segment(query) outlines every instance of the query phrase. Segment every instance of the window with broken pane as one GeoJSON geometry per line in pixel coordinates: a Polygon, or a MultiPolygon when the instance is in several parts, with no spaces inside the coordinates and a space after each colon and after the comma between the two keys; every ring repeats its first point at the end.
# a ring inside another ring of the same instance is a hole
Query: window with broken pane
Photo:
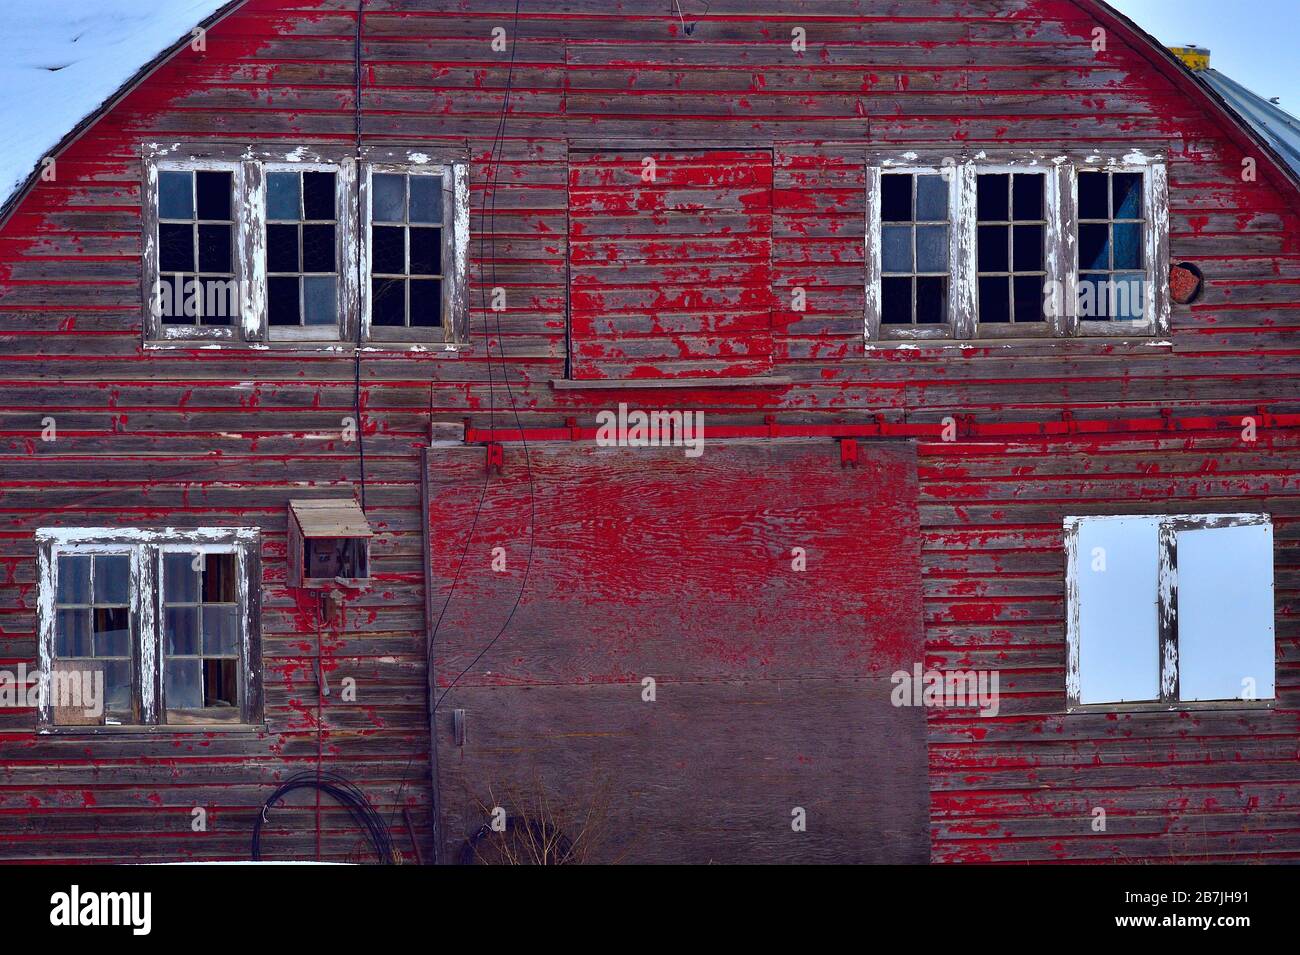
{"type": "Polygon", "coordinates": [[[433,328],[443,326],[444,234],[445,212],[443,175],[374,171],[370,180],[370,309],[372,330],[399,328],[433,328]]]}
{"type": "Polygon", "coordinates": [[[183,720],[188,716],[198,715],[208,719],[238,719],[239,710],[239,607],[236,582],[236,556],[233,552],[167,551],[162,554],[162,611],[164,707],[169,721],[183,720]]]}
{"type": "Polygon", "coordinates": [[[269,171],[266,176],[266,254],[268,323],[271,328],[338,326],[339,248],[338,173],[327,170],[269,171]]]}
{"type": "Polygon", "coordinates": [[[42,726],[71,730],[84,726],[183,724],[252,722],[261,717],[261,684],[255,666],[260,656],[260,639],[255,623],[258,598],[253,580],[261,578],[257,532],[240,528],[209,528],[196,531],[123,530],[120,535],[103,529],[48,528],[36,530],[39,554],[38,649],[41,670],[57,679],[79,678],[82,671],[105,682],[106,713],[96,720],[46,694],[37,714],[42,726]]]}
{"type": "Polygon", "coordinates": [[[1078,175],[1077,200],[1078,226],[1079,314],[1086,321],[1141,321],[1146,316],[1147,276],[1144,242],[1148,212],[1144,198],[1145,176],[1139,172],[1081,171],[1078,175]]]}
{"type": "Polygon", "coordinates": [[[160,170],[158,174],[157,231],[160,318],[164,325],[229,326],[239,323],[240,301],[235,265],[234,175],[230,170],[195,170],[160,170]]]}
{"type": "Polygon", "coordinates": [[[133,684],[133,595],[131,591],[131,557],[129,553],[63,554],[56,560],[54,614],[54,654],[63,673],[81,676],[84,672],[92,680],[103,680],[103,708],[106,721],[133,722],[136,710],[136,699],[133,684]]]}
{"type": "Polygon", "coordinates": [[[938,174],[886,173],[881,176],[881,323],[890,326],[936,326],[949,322],[949,258],[951,223],[949,179],[938,174]]]}
{"type": "Polygon", "coordinates": [[[1048,225],[1046,217],[1046,176],[1042,173],[1014,173],[990,172],[977,175],[977,251],[978,319],[979,323],[1004,324],[1042,323],[1045,319],[1046,248],[1048,225]]]}

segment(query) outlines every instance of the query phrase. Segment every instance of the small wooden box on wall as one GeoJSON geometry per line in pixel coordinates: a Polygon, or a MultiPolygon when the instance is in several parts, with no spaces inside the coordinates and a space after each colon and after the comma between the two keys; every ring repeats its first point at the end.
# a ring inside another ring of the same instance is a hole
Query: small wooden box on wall
{"type": "Polygon", "coordinates": [[[369,578],[370,540],[373,534],[365,514],[354,500],[293,500],[288,504],[289,566],[289,587],[321,587],[340,582],[345,583],[369,578]]]}

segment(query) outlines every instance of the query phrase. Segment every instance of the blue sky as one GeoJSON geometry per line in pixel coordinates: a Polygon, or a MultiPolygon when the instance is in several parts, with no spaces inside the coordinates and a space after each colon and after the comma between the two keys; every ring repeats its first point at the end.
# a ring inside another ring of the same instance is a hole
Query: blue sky
{"type": "Polygon", "coordinates": [[[1300,4],[1295,0],[1109,0],[1113,5],[1167,45],[1187,45],[1192,43],[1212,50],[1212,66],[1265,98],[1280,96],[1281,106],[1293,114],[1300,114],[1300,4]]]}

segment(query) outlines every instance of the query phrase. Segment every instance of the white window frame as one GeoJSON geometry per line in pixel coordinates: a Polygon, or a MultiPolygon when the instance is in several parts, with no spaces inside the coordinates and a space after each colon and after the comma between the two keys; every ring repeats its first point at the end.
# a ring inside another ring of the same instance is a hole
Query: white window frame
{"type": "Polygon", "coordinates": [[[102,528],[43,528],[36,531],[38,582],[37,627],[38,668],[42,674],[50,674],[56,660],[56,600],[59,557],[71,555],[130,555],[131,567],[129,600],[132,622],[132,658],[135,668],[135,703],[139,722],[90,726],[55,724],[51,695],[44,694],[37,709],[37,728],[40,733],[94,733],[132,730],[261,729],[262,695],[260,620],[260,534],[256,528],[204,528],[195,530],[102,528]],[[234,553],[240,631],[239,720],[167,722],[163,689],[165,685],[162,619],[162,553],[234,553]]]}
{"type": "Polygon", "coordinates": [[[440,344],[453,348],[468,342],[468,296],[469,195],[468,164],[462,161],[430,162],[421,153],[411,153],[402,161],[364,161],[360,171],[360,215],[361,283],[360,290],[362,339],[369,342],[394,342],[440,344]],[[375,173],[391,173],[412,176],[421,175],[442,176],[444,184],[443,222],[442,229],[443,278],[441,288],[443,321],[440,329],[428,327],[379,327],[372,323],[371,262],[372,178],[375,173]]]}
{"type": "Polygon", "coordinates": [[[146,158],[144,192],[141,199],[144,226],[143,243],[143,270],[146,340],[158,342],[187,342],[192,341],[225,342],[254,341],[260,338],[260,317],[264,282],[257,282],[257,259],[248,237],[261,235],[260,215],[254,195],[260,176],[255,162],[191,156],[170,158],[146,158]],[[230,172],[232,176],[232,264],[239,302],[239,316],[229,326],[195,326],[167,323],[162,320],[160,253],[158,240],[159,216],[159,172],[230,172]]]}
{"type": "Polygon", "coordinates": [[[262,309],[259,321],[268,341],[339,342],[355,338],[355,326],[351,317],[356,314],[358,274],[356,236],[356,163],[350,159],[335,162],[310,161],[306,162],[270,161],[261,164],[261,172],[251,192],[262,226],[256,242],[257,250],[253,270],[253,282],[266,291],[260,296],[262,309]],[[279,172],[328,172],[336,175],[336,222],[335,251],[338,280],[336,287],[337,317],[334,325],[271,326],[269,320],[269,250],[266,245],[270,223],[267,190],[268,174],[279,172]]]}
{"type": "Polygon", "coordinates": [[[954,264],[960,261],[963,255],[963,189],[960,180],[962,169],[953,165],[941,166],[897,165],[887,162],[882,167],[872,167],[867,170],[868,218],[868,235],[876,238],[867,245],[866,267],[867,334],[869,339],[914,340],[951,337],[952,329],[958,325],[967,309],[967,303],[961,301],[954,264]],[[883,262],[882,179],[884,174],[905,174],[915,176],[941,176],[947,181],[949,189],[949,250],[948,323],[944,325],[883,325],[883,262]]]}
{"type": "MultiPolygon", "coordinates": [[[[1273,525],[1269,514],[1241,513],[1237,514],[1116,515],[1064,518],[1064,531],[1066,554],[1066,630],[1067,648],[1066,691],[1068,712],[1103,712],[1157,710],[1162,711],[1272,707],[1276,698],[1276,663],[1274,697],[1253,700],[1187,701],[1179,699],[1177,535],[1179,531],[1231,527],[1273,525]],[[1148,520],[1158,522],[1157,622],[1157,651],[1159,655],[1159,698],[1151,701],[1096,703],[1081,703],[1081,607],[1078,583],[1082,569],[1088,564],[1088,557],[1079,553],[1078,540],[1082,523],[1108,520],[1148,520]]],[[[1276,571],[1274,567],[1274,577],[1269,583],[1272,594],[1276,585],[1276,571]]],[[[1276,615],[1276,601],[1270,610],[1276,615]]]]}
{"type": "Polygon", "coordinates": [[[1168,288],[1169,230],[1167,169],[1164,157],[1133,152],[1118,156],[1088,155],[1060,156],[1006,150],[959,157],[943,156],[933,150],[925,152],[871,153],[866,158],[866,267],[864,331],[867,344],[929,340],[957,342],[995,339],[1100,337],[1117,338],[1145,338],[1168,333],[1170,304],[1168,288]],[[946,326],[898,326],[882,324],[882,175],[886,173],[947,174],[952,177],[953,238],[949,300],[950,324],[946,326]],[[977,176],[984,173],[1019,174],[1044,173],[1047,228],[1045,265],[1046,281],[1060,293],[1049,302],[1045,321],[1039,325],[978,322],[978,267],[977,176]],[[1077,316],[1078,256],[1077,176],[1080,171],[1136,172],[1143,174],[1145,211],[1144,260],[1148,288],[1144,320],[1119,322],[1083,321],[1077,316]]]}

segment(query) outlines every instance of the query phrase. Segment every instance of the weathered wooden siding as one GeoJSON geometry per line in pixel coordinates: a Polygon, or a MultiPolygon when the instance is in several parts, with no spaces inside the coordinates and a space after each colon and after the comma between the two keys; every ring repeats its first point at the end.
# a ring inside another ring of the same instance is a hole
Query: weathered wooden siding
{"type": "Polygon", "coordinates": [[[681,448],[630,449],[567,441],[506,449],[503,472],[485,481],[482,449],[436,448],[429,452],[435,583],[443,594],[460,575],[438,632],[437,672],[451,688],[437,708],[446,858],[454,859],[492,805],[516,811],[548,804],[569,839],[589,829],[591,860],[641,862],[925,862],[929,854],[924,712],[892,707],[890,674],[920,658],[923,639],[914,447],[908,442],[878,443],[852,468],[843,468],[834,443],[814,440],[711,442],[701,458],[687,458],[681,448]],[[509,618],[511,627],[482,666],[466,669],[509,618]],[[482,530],[463,565],[460,560],[476,509],[482,530]],[[455,745],[453,712],[464,709],[466,744],[455,745]],[[807,831],[791,829],[795,809],[807,812],[807,831]],[[526,573],[528,598],[514,609],[526,573]]]}
{"type": "MultiPolygon", "coordinates": [[[[704,410],[709,424],[866,424],[919,429],[954,414],[964,422],[957,443],[922,443],[921,483],[929,659],[954,665],[970,657],[1003,668],[1025,698],[997,721],[931,715],[934,859],[1244,857],[1300,853],[1286,793],[1297,783],[1291,530],[1287,522],[1294,426],[1266,427],[1258,446],[1238,441],[1241,414],[1295,412],[1300,303],[1297,197],[1267,177],[1243,183],[1239,144],[1115,32],[1097,55],[1089,6],[1064,0],[714,0],[701,20],[692,2],[654,12],[631,0],[524,1],[514,59],[490,49],[492,28],[512,29],[513,4],[483,0],[367,0],[362,20],[361,141],[469,145],[472,157],[471,345],[453,354],[368,350],[360,363],[368,511],[381,534],[374,546],[375,586],[321,633],[325,671],[361,678],[357,706],[326,698],[317,719],[315,619],[284,581],[284,506],[289,497],[351,493],[360,478],[356,447],[339,437],[354,404],[351,350],[143,350],[140,341],[140,145],[147,140],[354,144],[356,5],[352,0],[252,0],[209,33],[206,53],[183,50],[58,157],[58,181],[37,185],[0,232],[0,559],[0,667],[34,661],[34,528],[51,524],[256,524],[264,529],[266,681],[270,732],[254,740],[207,736],[97,740],[34,737],[30,711],[0,710],[0,852],[12,859],[242,857],[252,812],[278,777],[323,762],[359,780],[387,812],[409,801],[419,841],[429,839],[418,479],[430,419],[510,427],[554,427],[569,418],[587,426],[611,395],[552,391],[547,379],[564,376],[570,277],[571,148],[772,150],[770,371],[793,379],[788,387],[624,392],[621,401],[704,410]],[[1175,311],[1165,340],[999,342],[872,349],[862,341],[864,150],[935,142],[974,151],[987,144],[1156,148],[1169,153],[1172,257],[1198,263],[1208,280],[1204,299],[1175,311]],[[1064,717],[1059,516],[1074,506],[1116,511],[1238,497],[1278,518],[1279,706],[1251,716],[1064,717]],[[1079,810],[1099,804],[1133,811],[1129,830],[1080,834],[1079,810]],[[1102,434],[1085,441],[1034,437],[1067,417],[1102,434]],[[212,806],[212,832],[189,832],[191,806],[212,806]],[[1129,434],[1140,422],[1168,418],[1169,434],[1129,434]],[[487,287],[507,288],[505,313],[488,310],[487,287]],[[1176,422],[1200,415],[1219,422],[1184,434],[1176,422]],[[794,286],[809,291],[806,312],[788,308],[794,286]],[[793,28],[807,29],[807,53],[790,50],[793,28]],[[40,440],[44,417],[56,420],[58,441],[40,440]],[[509,114],[493,151],[509,75],[509,114]]],[[[684,288],[655,305],[661,327],[624,325],[620,345],[642,375],[733,374],[740,356],[732,331],[684,288]]],[[[682,237],[654,254],[698,267],[703,289],[719,285],[723,260],[713,246],[682,237]]],[[[305,855],[315,853],[314,806],[282,844],[305,855]]],[[[340,858],[353,846],[324,816],[322,856],[340,858]]],[[[620,289],[639,284],[631,267],[591,269],[620,289]]],[[[593,667],[585,677],[615,685],[620,677],[593,667]]]]}

